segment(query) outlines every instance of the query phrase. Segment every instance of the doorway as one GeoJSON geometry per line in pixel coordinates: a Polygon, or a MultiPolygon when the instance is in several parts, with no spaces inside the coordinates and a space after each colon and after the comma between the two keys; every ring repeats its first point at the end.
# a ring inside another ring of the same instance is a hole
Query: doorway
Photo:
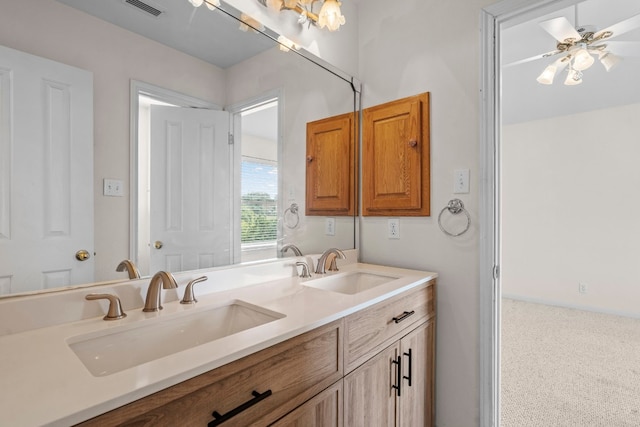
{"type": "MultiPolygon", "coordinates": [[[[622,191],[633,196],[637,177],[628,173],[636,168],[625,166],[628,159],[638,157],[629,150],[632,140],[626,139],[627,148],[617,147],[625,142],[623,127],[633,126],[640,98],[623,81],[628,70],[608,74],[601,55],[596,55],[593,68],[584,70],[580,87],[564,85],[569,72],[556,70],[554,85],[540,85],[542,72],[548,64],[541,59],[526,61],[527,67],[504,68],[506,64],[517,62],[507,44],[516,40],[515,28],[531,23],[515,51],[523,60],[536,55],[536,50],[529,52],[528,42],[549,37],[548,31],[538,31],[539,22],[557,17],[569,8],[568,21],[585,25],[588,19],[605,28],[640,12],[632,11],[625,16],[612,16],[616,7],[609,2],[541,1],[523,6],[521,2],[505,1],[485,9],[483,20],[483,71],[485,75],[483,91],[487,96],[483,103],[483,175],[487,183],[481,196],[483,207],[481,261],[481,412],[482,426],[497,426],[512,419],[501,416],[501,389],[507,385],[501,369],[505,363],[514,361],[513,355],[502,353],[507,341],[513,339],[513,331],[504,327],[504,322],[514,322],[514,310],[521,314],[528,304],[538,304],[545,312],[541,324],[552,318],[556,308],[574,311],[563,312],[562,319],[589,313],[623,316],[627,320],[638,316],[637,310],[626,302],[633,301],[632,273],[623,278],[618,273],[635,265],[623,257],[636,253],[634,224],[616,219],[611,210],[618,190],[631,180],[632,187],[622,191]],[[620,89],[635,94],[620,105],[597,105],[593,90],[604,89],[607,96],[620,89]],[[515,98],[527,102],[535,111],[513,108],[515,98]],[[552,90],[562,90],[562,97],[556,102],[547,99],[552,90]],[[579,110],[555,112],[565,102],[579,110]],[[606,75],[609,80],[594,86],[598,74],[606,75]],[[514,88],[515,76],[526,78],[514,88]],[[527,70],[529,66],[540,68],[532,74],[527,70]],[[534,101],[526,97],[532,94],[539,98],[534,101]],[[604,274],[596,271],[600,267],[606,267],[604,274]],[[524,116],[514,118],[519,111],[524,116]]],[[[523,379],[528,380],[555,371],[555,376],[562,375],[577,363],[586,346],[574,347],[566,358],[546,353],[551,362],[539,376],[532,365],[523,379]]],[[[536,425],[563,425],[560,421],[539,418],[536,425]]],[[[581,386],[574,382],[577,373],[568,382],[576,397],[581,386]]],[[[532,359],[525,357],[518,362],[525,370],[532,359]]],[[[558,323],[546,323],[546,331],[558,330],[558,323]]],[[[614,380],[614,374],[606,374],[601,381],[614,380]]],[[[575,401],[560,409],[564,418],[568,408],[575,401]]],[[[541,346],[548,332],[535,342],[541,346]]],[[[625,58],[624,64],[628,66],[635,60],[625,58]]],[[[550,406],[540,402],[536,410],[550,406]]],[[[598,425],[597,418],[591,418],[591,425],[598,425]]],[[[593,398],[586,395],[579,398],[586,401],[593,398]]],[[[553,394],[548,387],[542,394],[553,394]]]]}

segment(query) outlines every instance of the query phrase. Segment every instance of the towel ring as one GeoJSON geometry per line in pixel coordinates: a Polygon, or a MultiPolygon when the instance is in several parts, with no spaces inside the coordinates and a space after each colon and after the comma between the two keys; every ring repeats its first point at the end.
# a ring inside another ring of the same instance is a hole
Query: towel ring
{"type": "Polygon", "coordinates": [[[299,214],[298,212],[299,208],[298,204],[294,202],[284,211],[284,222],[287,227],[292,229],[297,227],[299,223],[299,214]],[[290,221],[286,218],[288,218],[287,213],[290,213],[289,218],[295,215],[295,219],[292,221],[290,221]]]}
{"type": "Polygon", "coordinates": [[[471,222],[471,218],[468,212],[464,207],[463,202],[459,199],[453,199],[448,202],[447,206],[442,209],[438,217],[438,224],[441,230],[446,234],[450,236],[455,237],[459,236],[465,233],[470,228],[471,222]],[[441,218],[443,214],[447,209],[451,214],[456,215],[460,213],[460,212],[464,212],[467,218],[467,223],[465,229],[457,233],[452,233],[444,228],[441,222],[441,218]]]}

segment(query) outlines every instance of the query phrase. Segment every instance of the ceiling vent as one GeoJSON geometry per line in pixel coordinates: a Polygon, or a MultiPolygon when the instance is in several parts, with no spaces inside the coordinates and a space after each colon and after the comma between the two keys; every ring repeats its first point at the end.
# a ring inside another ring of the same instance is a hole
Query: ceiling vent
{"type": "Polygon", "coordinates": [[[144,2],[140,0],[125,0],[124,2],[140,11],[141,11],[156,18],[164,12],[160,9],[151,5],[150,2],[144,2]]]}

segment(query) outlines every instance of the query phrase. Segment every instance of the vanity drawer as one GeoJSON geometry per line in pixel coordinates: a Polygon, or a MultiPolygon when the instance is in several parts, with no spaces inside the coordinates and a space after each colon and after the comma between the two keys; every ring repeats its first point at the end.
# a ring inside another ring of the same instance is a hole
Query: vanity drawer
{"type": "Polygon", "coordinates": [[[81,425],[190,426],[206,426],[214,420],[213,411],[224,417],[235,414],[219,424],[224,427],[234,426],[267,425],[275,421],[340,379],[343,375],[342,362],[342,319],[236,361],[87,421],[81,425]]]}
{"type": "Polygon", "coordinates": [[[407,330],[435,314],[435,278],[425,284],[351,315],[345,318],[345,373],[349,372],[377,353],[399,337],[403,331],[407,330]]]}

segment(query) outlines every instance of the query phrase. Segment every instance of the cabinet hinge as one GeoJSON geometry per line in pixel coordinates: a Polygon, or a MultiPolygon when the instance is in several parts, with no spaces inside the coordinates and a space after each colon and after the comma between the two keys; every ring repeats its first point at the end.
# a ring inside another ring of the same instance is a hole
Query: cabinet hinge
{"type": "Polygon", "coordinates": [[[493,268],[493,279],[495,280],[499,279],[500,275],[500,269],[499,265],[494,265],[493,268]]]}
{"type": "Polygon", "coordinates": [[[234,135],[232,133],[228,133],[228,143],[229,145],[233,145],[234,143],[234,135]]]}

